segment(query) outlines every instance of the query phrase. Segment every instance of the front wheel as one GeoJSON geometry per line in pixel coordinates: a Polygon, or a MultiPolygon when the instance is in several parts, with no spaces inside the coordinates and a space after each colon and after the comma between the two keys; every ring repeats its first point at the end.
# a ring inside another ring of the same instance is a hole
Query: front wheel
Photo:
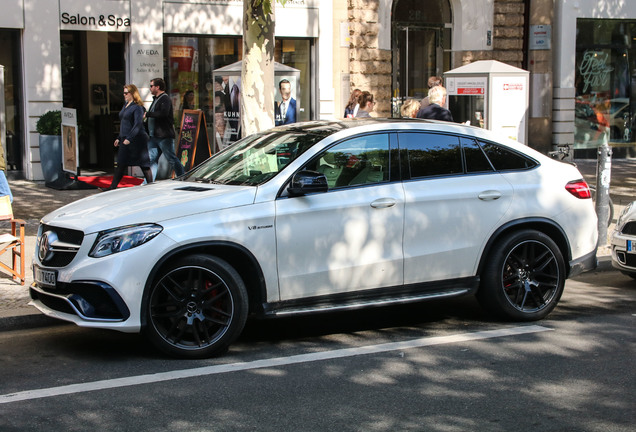
{"type": "Polygon", "coordinates": [[[177,357],[194,358],[205,358],[222,352],[239,336],[246,322],[248,311],[246,288],[239,274],[226,262],[216,257],[198,254],[180,258],[165,270],[153,283],[147,296],[145,333],[152,343],[166,353],[177,357]]]}
{"type": "Polygon", "coordinates": [[[511,234],[498,241],[494,246],[482,273],[481,285],[477,295],[478,301],[486,310],[500,318],[518,321],[530,321],[542,319],[555,308],[563,292],[565,281],[565,268],[563,256],[554,241],[543,233],[532,230],[523,230],[511,234]]]}

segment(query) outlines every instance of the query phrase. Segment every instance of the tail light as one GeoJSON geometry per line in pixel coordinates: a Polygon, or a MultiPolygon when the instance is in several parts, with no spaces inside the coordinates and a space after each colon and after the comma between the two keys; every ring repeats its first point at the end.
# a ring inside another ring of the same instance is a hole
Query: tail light
{"type": "Polygon", "coordinates": [[[568,192],[574,196],[580,199],[587,199],[591,198],[591,192],[587,183],[583,180],[570,181],[572,182],[567,183],[565,187],[568,192]]]}

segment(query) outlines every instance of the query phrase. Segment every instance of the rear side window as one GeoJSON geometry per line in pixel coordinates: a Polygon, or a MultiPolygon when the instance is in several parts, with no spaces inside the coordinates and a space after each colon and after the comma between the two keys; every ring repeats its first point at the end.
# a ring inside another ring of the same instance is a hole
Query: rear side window
{"type": "Polygon", "coordinates": [[[536,166],[537,162],[525,156],[495,144],[480,141],[480,144],[485,153],[492,164],[497,171],[504,171],[528,169],[536,166]]]}
{"type": "Polygon", "coordinates": [[[463,173],[461,154],[461,149],[458,137],[449,135],[434,134],[428,133],[399,133],[399,144],[407,159],[407,167],[411,178],[459,174],[463,173]]]}

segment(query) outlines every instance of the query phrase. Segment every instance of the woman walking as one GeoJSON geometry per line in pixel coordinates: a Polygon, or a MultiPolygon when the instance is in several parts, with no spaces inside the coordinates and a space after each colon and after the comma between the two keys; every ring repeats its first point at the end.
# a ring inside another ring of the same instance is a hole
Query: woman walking
{"type": "Polygon", "coordinates": [[[148,137],[144,127],[143,120],[145,109],[137,88],[134,84],[128,84],[124,86],[124,92],[125,104],[119,114],[121,124],[119,136],[114,142],[114,146],[119,148],[117,159],[117,165],[111,185],[107,190],[115,189],[123,177],[126,170],[129,166],[139,166],[143,173],[147,183],[152,183],[152,175],[147,145],[148,137]]]}

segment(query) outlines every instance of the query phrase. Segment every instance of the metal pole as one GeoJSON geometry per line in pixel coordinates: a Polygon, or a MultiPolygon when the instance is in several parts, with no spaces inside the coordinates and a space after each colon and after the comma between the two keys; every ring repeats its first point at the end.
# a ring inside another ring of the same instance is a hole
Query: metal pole
{"type": "Polygon", "coordinates": [[[609,192],[611,172],[611,160],[612,150],[609,146],[607,140],[608,133],[606,133],[602,144],[598,149],[597,168],[596,191],[596,211],[598,218],[598,246],[601,247],[607,245],[608,236],[609,214],[609,192]]]}

